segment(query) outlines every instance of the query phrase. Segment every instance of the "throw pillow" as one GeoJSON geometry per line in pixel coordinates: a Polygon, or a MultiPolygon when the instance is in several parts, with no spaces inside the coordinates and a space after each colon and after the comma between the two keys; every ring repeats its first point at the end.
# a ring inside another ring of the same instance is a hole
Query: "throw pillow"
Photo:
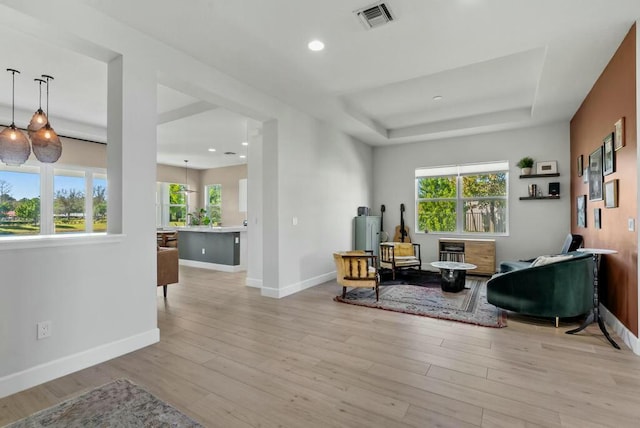
{"type": "Polygon", "coordinates": [[[570,255],[547,255],[545,256],[539,256],[532,262],[531,267],[541,266],[555,263],[570,259],[574,256],[570,255]]]}

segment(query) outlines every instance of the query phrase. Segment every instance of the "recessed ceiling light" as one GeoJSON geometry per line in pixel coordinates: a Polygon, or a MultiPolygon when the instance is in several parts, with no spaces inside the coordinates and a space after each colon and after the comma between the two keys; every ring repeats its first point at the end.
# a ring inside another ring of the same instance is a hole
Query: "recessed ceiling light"
{"type": "Polygon", "coordinates": [[[313,40],[308,43],[308,48],[312,51],[319,51],[323,50],[325,46],[323,42],[319,40],[313,40]]]}
{"type": "Polygon", "coordinates": [[[246,158],[246,155],[240,155],[239,158],[243,158],[242,159],[246,158]]]}
{"type": "Polygon", "coordinates": [[[439,95],[437,95],[433,97],[434,102],[435,101],[439,101],[443,99],[443,96],[439,95]]]}
{"type": "Polygon", "coordinates": [[[209,148],[208,151],[211,152],[216,152],[216,149],[214,148],[209,148]]]}
{"type": "Polygon", "coordinates": [[[248,142],[245,141],[243,142],[242,143],[243,146],[248,146],[248,142]]]}

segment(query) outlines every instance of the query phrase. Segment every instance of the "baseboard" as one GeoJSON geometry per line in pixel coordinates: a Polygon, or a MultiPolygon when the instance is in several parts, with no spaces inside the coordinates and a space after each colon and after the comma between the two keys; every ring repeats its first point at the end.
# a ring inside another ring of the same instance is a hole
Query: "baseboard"
{"type": "Polygon", "coordinates": [[[335,271],[324,274],[295,283],[282,288],[277,288],[261,287],[261,295],[267,297],[278,298],[282,298],[287,296],[326,282],[336,278],[336,272],[335,271]]]}
{"type": "Polygon", "coordinates": [[[605,322],[623,341],[636,355],[640,355],[640,340],[605,307],[600,303],[600,314],[605,322]]]}
{"type": "Polygon", "coordinates": [[[240,272],[246,269],[241,265],[228,265],[196,261],[183,259],[179,259],[179,265],[205,269],[222,271],[225,272],[240,272]]]}
{"type": "Polygon", "coordinates": [[[106,361],[158,342],[160,337],[160,333],[158,327],[146,332],[71,355],[15,373],[0,378],[0,398],[4,397],[66,375],[106,361]]]}
{"type": "Polygon", "coordinates": [[[261,280],[263,279],[248,278],[247,276],[245,283],[246,286],[256,288],[262,288],[263,281],[261,280]]]}

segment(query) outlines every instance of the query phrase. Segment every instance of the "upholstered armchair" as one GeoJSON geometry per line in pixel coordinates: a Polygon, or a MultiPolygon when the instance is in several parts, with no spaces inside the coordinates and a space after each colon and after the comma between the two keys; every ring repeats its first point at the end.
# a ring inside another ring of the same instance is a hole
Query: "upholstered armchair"
{"type": "Polygon", "coordinates": [[[178,231],[158,231],[157,234],[157,244],[161,247],[171,247],[178,248],[178,231]]]}
{"type": "Polygon", "coordinates": [[[487,301],[495,306],[512,311],[531,316],[555,318],[556,328],[560,318],[579,316],[588,312],[592,309],[594,288],[593,281],[593,272],[594,268],[592,255],[587,253],[571,252],[566,254],[557,256],[541,256],[532,263],[522,262],[501,262],[500,267],[500,272],[492,277],[487,284],[487,301]]]}
{"type": "Polygon", "coordinates": [[[420,244],[412,243],[390,242],[385,242],[380,244],[380,267],[392,270],[392,278],[395,279],[396,270],[407,268],[421,269],[421,265],[420,244]]]}
{"type": "Polygon", "coordinates": [[[179,270],[179,260],[178,249],[173,247],[163,247],[157,246],[157,286],[163,286],[163,294],[165,299],[167,296],[167,285],[170,284],[177,283],[179,280],[178,274],[179,270]]]}
{"type": "Polygon", "coordinates": [[[370,252],[360,251],[350,251],[348,252],[337,252],[333,254],[336,266],[337,278],[337,283],[343,286],[342,298],[346,298],[346,291],[347,287],[362,287],[375,289],[376,297],[377,301],[379,297],[379,275],[377,271],[377,257],[370,252]]]}

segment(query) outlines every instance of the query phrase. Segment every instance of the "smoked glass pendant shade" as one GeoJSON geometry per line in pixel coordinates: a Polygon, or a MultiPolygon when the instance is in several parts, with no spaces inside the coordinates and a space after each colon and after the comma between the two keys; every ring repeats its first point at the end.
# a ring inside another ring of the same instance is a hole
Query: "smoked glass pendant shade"
{"type": "Polygon", "coordinates": [[[31,137],[31,143],[34,154],[39,161],[45,163],[54,163],[60,158],[62,151],[62,145],[58,136],[48,122],[44,126],[34,133],[31,137]]]}
{"type": "Polygon", "coordinates": [[[47,124],[48,120],[47,116],[40,107],[34,114],[27,128],[28,133],[31,138],[36,132],[47,124]]]}
{"type": "Polygon", "coordinates": [[[22,131],[16,128],[13,122],[9,127],[5,128],[0,134],[0,160],[6,164],[12,166],[23,165],[29,157],[31,150],[29,141],[22,131]]]}

